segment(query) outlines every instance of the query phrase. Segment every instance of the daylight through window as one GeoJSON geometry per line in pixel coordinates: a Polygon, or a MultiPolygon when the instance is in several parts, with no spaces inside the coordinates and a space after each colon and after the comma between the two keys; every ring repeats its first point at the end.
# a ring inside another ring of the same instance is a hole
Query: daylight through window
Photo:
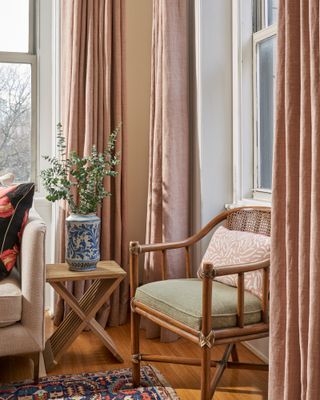
{"type": "Polygon", "coordinates": [[[14,172],[17,181],[29,181],[35,179],[35,170],[36,116],[36,62],[33,26],[34,4],[32,0],[11,0],[0,3],[0,175],[9,172],[14,172]]]}

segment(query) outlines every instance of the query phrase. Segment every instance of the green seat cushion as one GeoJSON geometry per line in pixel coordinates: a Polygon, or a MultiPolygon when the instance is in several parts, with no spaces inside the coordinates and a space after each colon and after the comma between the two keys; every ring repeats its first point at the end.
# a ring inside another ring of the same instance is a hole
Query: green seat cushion
{"type": "MultiPolygon", "coordinates": [[[[198,279],[172,279],[174,280],[159,281],[146,284],[138,288],[135,296],[135,300],[176,320],[196,330],[200,331],[202,322],[202,280],[198,279]]],[[[220,329],[234,327],[237,325],[237,288],[232,287],[222,283],[213,281],[212,312],[213,329],[220,329]]],[[[249,292],[245,292],[245,306],[244,321],[245,325],[261,322],[261,302],[259,298],[249,292]]]]}

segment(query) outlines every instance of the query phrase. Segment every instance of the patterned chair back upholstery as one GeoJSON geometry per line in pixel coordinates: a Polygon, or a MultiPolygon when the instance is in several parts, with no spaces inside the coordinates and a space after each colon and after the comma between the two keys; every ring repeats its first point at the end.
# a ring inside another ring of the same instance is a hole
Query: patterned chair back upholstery
{"type": "MultiPolygon", "coordinates": [[[[257,209],[248,207],[240,209],[229,214],[224,222],[223,226],[218,227],[212,237],[198,270],[198,275],[200,277],[204,262],[212,263],[217,268],[226,265],[247,264],[257,262],[264,261],[270,258],[271,211],[268,209],[257,209]]],[[[262,299],[263,295],[263,272],[261,269],[245,273],[245,289],[258,297],[262,299]]],[[[233,287],[238,287],[238,276],[235,274],[216,277],[215,280],[233,287]]]]}

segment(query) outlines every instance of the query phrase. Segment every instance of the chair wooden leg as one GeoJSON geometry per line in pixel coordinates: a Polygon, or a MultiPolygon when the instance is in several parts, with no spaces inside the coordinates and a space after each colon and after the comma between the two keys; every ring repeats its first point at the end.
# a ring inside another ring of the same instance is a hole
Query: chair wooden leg
{"type": "Polygon", "coordinates": [[[201,367],[201,400],[209,400],[210,388],[211,366],[211,349],[206,346],[201,349],[202,354],[201,367]]]}
{"type": "Polygon", "coordinates": [[[138,387],[140,384],[140,351],[139,334],[140,318],[139,314],[135,313],[136,312],[131,311],[131,345],[132,365],[132,369],[133,383],[134,387],[138,387]]]}
{"type": "Polygon", "coordinates": [[[203,267],[202,286],[202,323],[200,340],[202,360],[201,361],[201,400],[210,400],[210,389],[211,367],[211,356],[212,338],[209,337],[212,332],[212,281],[211,276],[213,268],[212,264],[208,263],[204,263],[203,267]]]}
{"type": "Polygon", "coordinates": [[[40,356],[40,352],[36,352],[31,355],[31,357],[33,361],[34,366],[33,371],[33,378],[35,382],[38,382],[39,378],[39,370],[40,356]]]}
{"type": "Polygon", "coordinates": [[[231,352],[232,361],[235,362],[239,362],[239,358],[238,353],[236,346],[236,344],[234,344],[231,352]]]}

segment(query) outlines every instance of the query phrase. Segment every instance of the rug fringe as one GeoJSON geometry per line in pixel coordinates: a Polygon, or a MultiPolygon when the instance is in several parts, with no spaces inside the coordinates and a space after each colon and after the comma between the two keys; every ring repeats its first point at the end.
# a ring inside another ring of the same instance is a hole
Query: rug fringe
{"type": "Polygon", "coordinates": [[[180,400],[175,390],[172,386],[167,380],[164,376],[157,368],[150,364],[146,364],[145,366],[149,367],[153,372],[156,376],[162,386],[165,388],[172,399],[173,400],[180,400]]]}

